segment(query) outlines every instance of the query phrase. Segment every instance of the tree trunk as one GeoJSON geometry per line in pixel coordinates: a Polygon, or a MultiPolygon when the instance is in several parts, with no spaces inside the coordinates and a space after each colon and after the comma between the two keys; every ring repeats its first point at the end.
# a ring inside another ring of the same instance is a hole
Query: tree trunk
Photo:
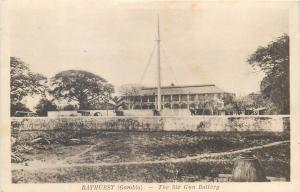
{"type": "Polygon", "coordinates": [[[89,106],[89,104],[86,98],[83,98],[79,100],[79,110],[87,110],[89,106]]]}

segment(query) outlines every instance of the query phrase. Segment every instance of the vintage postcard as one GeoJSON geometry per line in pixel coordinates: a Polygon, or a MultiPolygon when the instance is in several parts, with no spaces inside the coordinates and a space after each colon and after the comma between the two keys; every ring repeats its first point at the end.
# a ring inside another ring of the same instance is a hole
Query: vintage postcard
{"type": "Polygon", "coordinates": [[[300,89],[299,73],[299,37],[300,3],[295,1],[153,1],[39,0],[3,1],[1,3],[1,116],[0,139],[1,143],[0,180],[0,192],[21,191],[92,191],[131,192],[148,191],[171,192],[232,191],[297,191],[299,183],[299,108],[300,89]]]}

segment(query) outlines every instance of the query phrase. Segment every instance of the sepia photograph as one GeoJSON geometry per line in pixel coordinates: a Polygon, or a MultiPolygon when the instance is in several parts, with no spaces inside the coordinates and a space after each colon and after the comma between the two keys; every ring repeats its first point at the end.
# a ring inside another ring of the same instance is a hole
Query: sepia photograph
{"type": "MultiPolygon", "coordinates": [[[[142,183],[193,183],[198,185],[187,186],[186,190],[219,190],[217,183],[249,182],[284,183],[291,182],[291,161],[290,120],[291,116],[290,37],[290,4],[258,3],[248,6],[239,2],[181,1],[74,1],[44,1],[27,0],[13,4],[9,10],[9,86],[10,140],[10,179],[12,184],[40,184],[85,183],[80,190],[109,190],[109,186],[91,185],[87,183],[131,183],[117,190],[142,190],[142,183]],[[199,185],[204,182],[210,185],[199,185]]],[[[159,185],[157,191],[169,186],[159,185]]]]}

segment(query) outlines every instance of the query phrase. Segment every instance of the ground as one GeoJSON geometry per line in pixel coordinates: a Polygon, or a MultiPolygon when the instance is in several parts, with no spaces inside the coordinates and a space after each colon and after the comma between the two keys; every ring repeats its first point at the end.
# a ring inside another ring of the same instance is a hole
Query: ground
{"type": "Polygon", "coordinates": [[[232,170],[235,159],[242,150],[251,149],[262,165],[267,176],[274,177],[282,177],[289,181],[290,169],[290,156],[289,133],[251,132],[116,132],[94,131],[82,131],[78,132],[51,132],[40,134],[27,132],[21,137],[16,136],[16,141],[12,147],[12,152],[23,159],[20,163],[13,162],[12,183],[63,182],[158,182],[187,181],[203,181],[212,180],[220,174],[230,174],[232,170]],[[32,137],[25,137],[26,134],[44,138],[48,142],[32,142],[32,137]],[[69,141],[75,139],[74,143],[69,141]]]}

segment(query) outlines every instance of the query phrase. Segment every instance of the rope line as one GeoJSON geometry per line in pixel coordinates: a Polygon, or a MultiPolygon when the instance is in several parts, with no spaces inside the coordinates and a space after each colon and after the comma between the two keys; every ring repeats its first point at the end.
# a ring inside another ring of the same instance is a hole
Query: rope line
{"type": "Polygon", "coordinates": [[[177,79],[174,71],[167,56],[163,43],[162,45],[162,50],[163,54],[165,57],[167,65],[170,69],[171,73],[172,73],[176,84],[178,84],[178,80],[177,79]]]}
{"type": "Polygon", "coordinates": [[[152,51],[149,58],[146,66],[142,74],[141,78],[139,82],[142,83],[144,79],[146,73],[149,67],[154,53],[156,46],[156,44],[154,44],[152,51]]]}

